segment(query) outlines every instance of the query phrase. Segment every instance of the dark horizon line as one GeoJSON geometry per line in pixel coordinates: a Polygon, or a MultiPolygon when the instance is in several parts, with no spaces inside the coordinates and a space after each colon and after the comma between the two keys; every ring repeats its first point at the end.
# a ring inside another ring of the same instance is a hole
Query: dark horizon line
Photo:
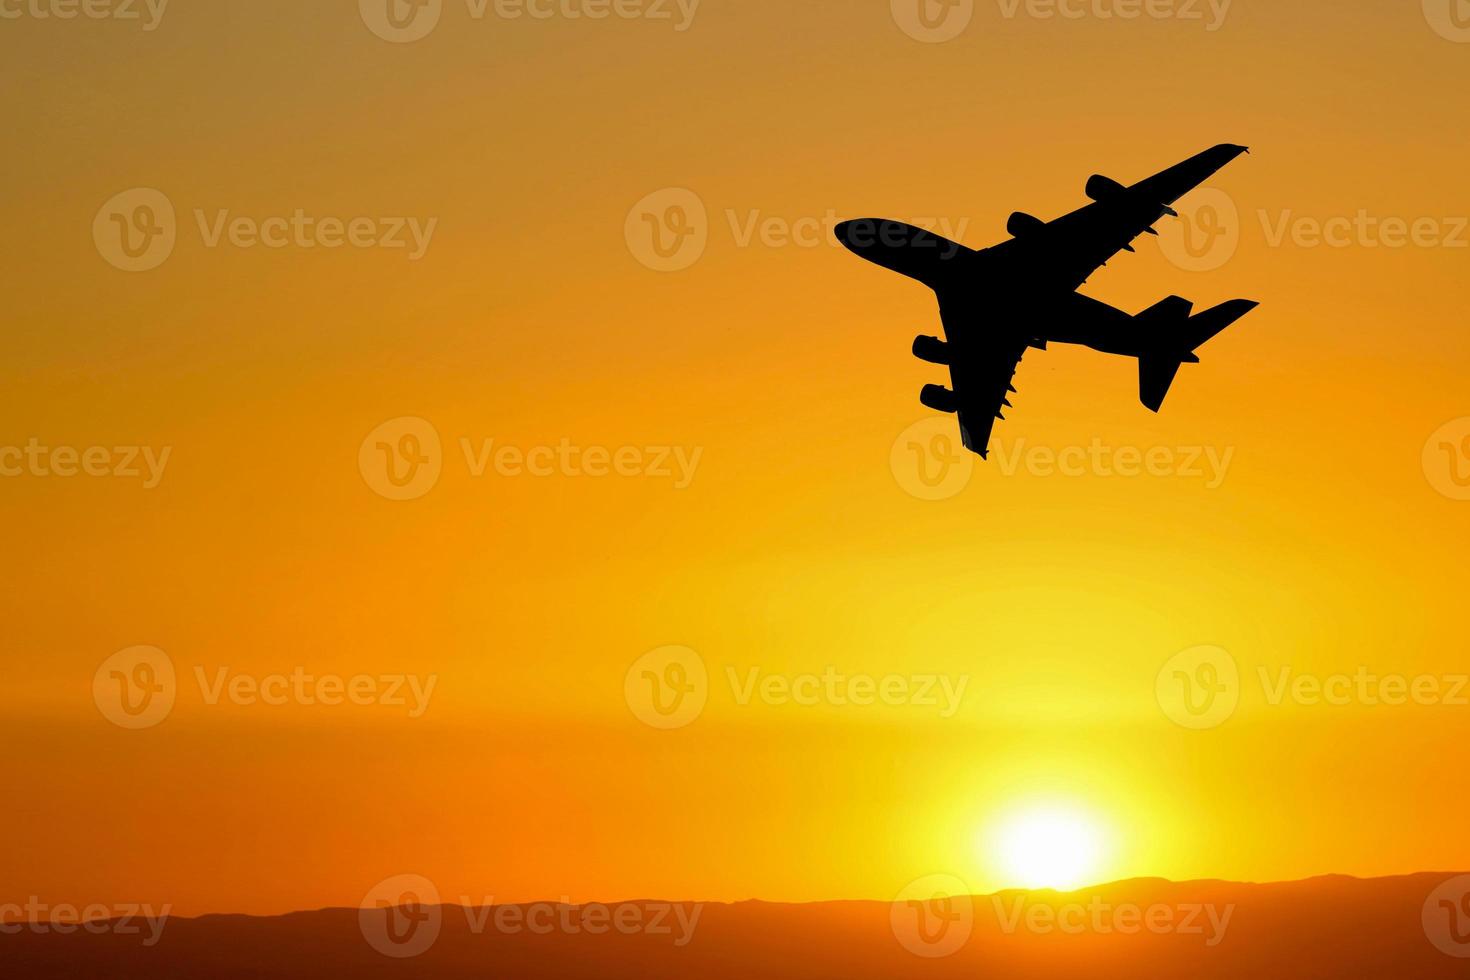
{"type": "MultiPolygon", "coordinates": [[[[1363,883],[1393,882],[1416,878],[1451,878],[1470,875],[1470,871],[1418,871],[1398,874],[1367,877],[1343,873],[1325,873],[1302,878],[1265,881],[1240,881],[1228,879],[1202,878],[1176,880],[1157,876],[1132,877],[1070,889],[1009,887],[990,892],[972,893],[964,897],[979,899],[1018,894],[1071,896],[1099,890],[1137,884],[1162,884],[1176,887],[1199,886],[1232,886],[1246,888],[1282,887],[1328,881],[1345,881],[1363,883]]],[[[538,899],[483,905],[465,905],[454,902],[442,902],[425,907],[444,909],[477,909],[550,905],[558,907],[583,908],[593,905],[608,906],[648,904],[717,906],[731,907],[754,904],[799,908],[833,905],[893,905],[893,899],[824,899],[804,901],[785,901],[756,898],[725,900],[636,898],[611,901],[592,900],[583,902],[572,902],[559,899],[538,899]]],[[[366,907],[334,906],[300,909],[277,913],[209,912],[190,915],[168,914],[168,920],[199,921],[210,919],[235,919],[268,920],[336,912],[359,913],[366,907]]],[[[111,922],[112,918],[87,920],[93,922],[111,922]]],[[[51,920],[35,920],[49,924],[51,920]]]]}

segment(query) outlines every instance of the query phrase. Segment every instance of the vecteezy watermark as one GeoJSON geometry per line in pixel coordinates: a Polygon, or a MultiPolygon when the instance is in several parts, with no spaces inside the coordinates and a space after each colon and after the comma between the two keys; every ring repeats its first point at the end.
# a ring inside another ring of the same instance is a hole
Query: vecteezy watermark
{"type": "Polygon", "coordinates": [[[460,444],[470,476],[480,479],[492,470],[499,477],[512,478],[525,476],[542,479],[557,477],[602,479],[609,477],[666,480],[677,490],[687,489],[692,483],[703,455],[703,447],[661,446],[581,447],[564,438],[555,445],[520,446],[512,444],[497,444],[495,439],[472,440],[462,437],[460,444]]]}
{"type": "Polygon", "coordinates": [[[171,0],[0,0],[0,20],[74,20],[79,18],[94,21],[107,20],[139,24],[144,32],[153,32],[160,24],[171,0]]]}
{"type": "MultiPolygon", "coordinates": [[[[566,437],[554,445],[524,446],[488,438],[461,437],[458,442],[468,477],[478,480],[493,475],[502,478],[638,479],[667,482],[678,491],[691,486],[703,456],[703,447],[660,445],[606,447],[578,445],[566,437]]],[[[416,500],[428,494],[438,484],[444,468],[443,444],[436,427],[419,417],[400,417],[376,426],[359,446],[359,471],[370,489],[386,499],[397,501],[416,500]]]]}
{"type": "Polygon", "coordinates": [[[173,662],[164,651],[152,646],[136,646],[119,651],[108,658],[93,673],[93,700],[102,715],[114,724],[127,729],[146,729],[160,724],[171,712],[177,693],[177,682],[173,662]]]}
{"type": "MultiPolygon", "coordinates": [[[[1209,903],[1117,903],[1096,894],[1064,901],[1023,892],[1009,892],[990,896],[997,930],[1005,936],[1024,932],[1039,935],[1165,935],[1198,936],[1206,947],[1213,948],[1223,943],[1236,907],[1232,904],[1222,906],[1209,903]]],[[[965,881],[948,873],[923,877],[907,885],[890,904],[890,927],[897,941],[908,951],[922,958],[943,958],[961,951],[976,931],[975,901],[965,881]]]]}
{"type": "Polygon", "coordinates": [[[1170,262],[1185,271],[1208,272],[1220,268],[1236,254],[1241,240],[1241,225],[1238,209],[1233,199],[1221,189],[1205,187],[1188,194],[1176,204],[1177,218],[1162,219],[1156,226],[1159,249],[1170,262]]]}
{"type": "Polygon", "coordinates": [[[402,959],[415,957],[428,950],[438,938],[442,925],[444,912],[438,891],[433,882],[421,875],[401,874],[386,879],[373,886],[359,903],[359,928],[365,940],[378,952],[389,957],[402,959]]]}
{"type": "MultiPolygon", "coordinates": [[[[210,249],[333,250],[344,248],[406,251],[408,261],[422,260],[431,244],[440,219],[397,216],[336,216],[311,214],[299,207],[283,214],[260,217],[236,214],[227,208],[192,209],[193,222],[203,246],[210,249]]],[[[116,194],[100,208],[93,220],[93,240],[100,255],[116,268],[130,272],[150,271],[165,263],[175,250],[180,230],[174,206],[168,197],[154,188],[136,188],[116,194]]]]}
{"type": "Polygon", "coordinates": [[[1110,902],[1098,895],[1091,895],[1086,902],[1042,900],[1021,892],[1012,896],[994,895],[991,899],[1000,929],[1006,935],[1018,933],[1080,935],[1137,935],[1142,934],[1200,936],[1207,947],[1216,947],[1223,941],[1235,908],[1234,904],[1220,906],[1210,903],[1154,903],[1146,905],[1110,902]]]}
{"type": "Polygon", "coordinates": [[[404,708],[409,718],[418,720],[426,713],[438,681],[438,674],[421,675],[396,673],[378,674],[312,674],[299,665],[288,673],[252,674],[222,666],[208,669],[196,665],[191,672],[206,705],[215,706],[223,702],[239,706],[283,707],[287,705],[336,707],[344,706],[404,708]]]}
{"type": "Polygon", "coordinates": [[[171,456],[172,446],[46,446],[36,437],[30,437],[24,446],[0,446],[0,478],[71,478],[79,477],[141,480],[141,487],[146,490],[155,489],[161,481],[171,456]]]}
{"type": "Polygon", "coordinates": [[[708,212],[701,198],[692,191],[685,188],[668,188],[646,195],[630,209],[625,220],[625,240],[632,255],[646,267],[659,272],[676,272],[689,268],[702,257],[707,247],[709,236],[708,212]]]}
{"type": "Polygon", "coordinates": [[[681,728],[693,723],[702,713],[709,697],[709,680],[707,668],[702,658],[694,650],[681,646],[666,646],[647,652],[630,666],[624,678],[624,700],[635,717],[649,726],[664,730],[681,728]]]}
{"type": "MultiPolygon", "coordinates": [[[[1061,20],[1136,21],[1146,19],[1201,23],[1206,31],[1212,33],[1222,28],[1234,0],[995,0],[1000,16],[1007,21],[1023,17],[1039,21],[1061,20]]],[[[904,32],[916,40],[927,43],[944,43],[961,35],[970,26],[975,14],[975,0],[890,0],[893,19],[904,32]]]]}
{"type": "Polygon", "coordinates": [[[136,188],[119,193],[108,200],[96,213],[93,223],[94,244],[104,259],[115,267],[128,272],[144,272],[157,268],[171,256],[177,242],[177,220],[172,202],[161,192],[151,188],[136,188]]]}
{"type": "Polygon", "coordinates": [[[926,43],[942,43],[955,39],[969,27],[974,15],[975,0],[890,0],[891,14],[896,24],[913,39],[926,43]]]}
{"type": "Polygon", "coordinates": [[[1470,875],[1462,875],[1443,882],[1427,897],[1422,910],[1422,925],[1426,936],[1441,953],[1454,958],[1470,959],[1470,875]]]}
{"type": "MultiPolygon", "coordinates": [[[[625,216],[624,239],[631,254],[641,265],[658,272],[677,272],[690,268],[704,256],[713,232],[707,206],[698,194],[688,189],[668,187],[652,193],[637,201],[625,216]]],[[[735,248],[798,249],[842,248],[835,229],[844,220],[834,208],[823,213],[793,217],[769,214],[757,208],[739,209],[725,208],[720,224],[735,248]]],[[[967,218],[914,217],[905,222],[875,223],[866,233],[861,222],[854,223],[853,234],[859,245],[864,234],[872,235],[872,244],[901,248],[911,227],[941,236],[944,241],[927,236],[925,242],[942,250],[939,254],[956,251],[971,221],[967,218]]]]}
{"type": "Polygon", "coordinates": [[[636,902],[572,904],[567,897],[558,902],[537,902],[528,904],[496,905],[493,896],[485,896],[472,903],[466,895],[461,902],[470,931],[477,934],[490,930],[503,934],[562,935],[642,935],[667,938],[672,947],[683,948],[691,942],[703,911],[703,903],[636,902]]]}
{"type": "Polygon", "coordinates": [[[898,436],[890,450],[890,468],[899,486],[911,495],[923,501],[939,501],[951,499],[965,490],[972,480],[977,458],[963,447],[956,420],[951,416],[937,415],[925,418],[911,426],[898,436]]]}
{"type": "Polygon", "coordinates": [[[1437,492],[1450,499],[1460,501],[1470,500],[1470,417],[1463,417],[1451,421],[1442,426],[1426,441],[1423,451],[1423,469],[1431,485],[1437,492]]]}
{"type": "Polygon", "coordinates": [[[152,948],[158,944],[172,910],[172,904],[165,904],[156,910],[152,904],[90,904],[81,906],[65,903],[46,903],[36,896],[30,896],[25,905],[13,903],[0,903],[0,934],[12,935],[27,931],[38,934],[72,934],[80,931],[95,935],[141,936],[141,946],[152,948]]]}
{"type": "MultiPolygon", "coordinates": [[[[1267,707],[1279,707],[1287,703],[1303,707],[1470,707],[1470,674],[1444,673],[1409,674],[1379,671],[1364,664],[1347,671],[1324,674],[1300,671],[1290,665],[1257,665],[1252,673],[1267,707]]],[[[1243,691],[1242,673],[1237,660],[1221,647],[1203,646],[1183,651],[1169,660],[1156,676],[1156,698],[1167,717],[1185,727],[1197,729],[1219,728],[1235,713],[1243,691]]]]}
{"type": "MultiPolygon", "coordinates": [[[[1397,249],[1470,249],[1470,215],[1382,215],[1361,208],[1351,214],[1319,216],[1301,214],[1289,208],[1275,210],[1257,209],[1255,217],[1267,248],[1397,249]]],[[[1241,243],[1243,222],[1237,205],[1225,191],[1205,187],[1186,196],[1176,206],[1178,219],[1165,218],[1157,225],[1159,249],[1169,261],[1185,271],[1207,272],[1220,268],[1236,254],[1241,243]]]]}
{"type": "MultiPolygon", "coordinates": [[[[1034,477],[1153,479],[1198,480],[1210,491],[1223,485],[1236,453],[1233,447],[1187,446],[1113,446],[1096,437],[1088,446],[1073,445],[1059,448],[1032,444],[1022,437],[1008,443],[997,438],[992,448],[989,466],[1003,478],[1024,474],[1034,477]]],[[[900,488],[924,502],[954,499],[971,484],[978,458],[962,446],[956,421],[950,416],[930,416],[902,432],[890,450],[890,468],[900,488]]]]}
{"type": "Polygon", "coordinates": [[[955,676],[939,674],[889,674],[881,676],[860,673],[849,675],[829,666],[820,673],[789,674],[768,672],[759,667],[739,669],[727,665],[725,674],[736,703],[743,707],[757,701],[765,705],[811,707],[827,705],[836,707],[907,706],[936,708],[941,719],[948,720],[954,717],[962,702],[970,680],[968,675],[955,676]]]}
{"type": "Polygon", "coordinates": [[[1039,477],[1061,476],[1071,478],[1087,477],[1135,479],[1142,477],[1201,480],[1206,489],[1215,490],[1223,484],[1234,457],[1234,447],[1219,448],[1206,446],[1154,446],[1146,448],[1131,446],[1113,446],[1096,437],[1088,446],[1070,446],[1057,449],[1046,446],[1028,444],[1026,440],[1018,438],[1007,448],[1003,441],[997,441],[993,454],[997,468],[1003,476],[1012,476],[1019,472],[1039,477]]]}
{"type": "Polygon", "coordinates": [[[918,957],[929,959],[943,958],[953,955],[965,946],[973,933],[975,916],[974,903],[968,885],[960,878],[947,874],[935,874],[918,879],[905,886],[890,904],[890,928],[895,938],[904,949],[918,957]]]}
{"type": "MultiPolygon", "coordinates": [[[[482,22],[491,16],[504,21],[538,20],[638,20],[672,24],[674,32],[682,33],[689,30],[702,0],[464,0],[465,12],[472,22],[482,22]]],[[[359,0],[359,11],[363,22],[375,36],[393,43],[410,43],[424,39],[438,27],[446,5],[445,0],[359,0]]]]}
{"type": "MultiPolygon", "coordinates": [[[[314,674],[299,665],[286,672],[260,674],[237,671],[230,667],[194,665],[190,671],[203,705],[213,707],[225,703],[241,707],[335,707],[343,705],[403,709],[411,719],[421,718],[427,711],[438,681],[438,675],[386,674],[314,674]]],[[[174,662],[163,650],[149,646],[136,646],[117,652],[99,665],[93,676],[93,700],[100,713],[115,725],[132,730],[151,728],[163,722],[171,713],[177,701],[180,686],[174,662]]]]}
{"type": "Polygon", "coordinates": [[[1448,40],[1460,43],[1470,42],[1470,8],[1461,0],[1422,0],[1423,11],[1426,19],[1433,30],[1442,37],[1448,40]]]}
{"type": "Polygon", "coordinates": [[[402,417],[386,421],[372,430],[363,440],[359,448],[359,470],[367,485],[378,495],[393,501],[416,500],[428,494],[437,485],[443,470],[442,443],[437,429],[428,421],[417,417],[402,417]]]}
{"type": "Polygon", "coordinates": [[[1273,215],[1262,209],[1258,214],[1268,247],[1278,248],[1289,242],[1293,246],[1306,249],[1326,246],[1330,248],[1401,249],[1410,247],[1425,249],[1470,249],[1470,216],[1423,216],[1411,217],[1376,215],[1363,208],[1351,215],[1339,215],[1323,218],[1297,214],[1290,208],[1273,215]]]}
{"type": "Polygon", "coordinates": [[[1021,16],[1039,20],[1066,20],[1135,21],[1142,20],[1198,22],[1210,33],[1216,32],[1223,26],[1234,0],[997,0],[1002,16],[1009,21],[1021,16]]]}
{"type": "Polygon", "coordinates": [[[1167,717],[1183,727],[1200,730],[1218,727],[1234,714],[1240,699],[1239,667],[1233,656],[1219,646],[1198,646],[1183,651],[1173,656],[1160,668],[1155,681],[1156,700],[1167,717]]]}
{"type": "Polygon", "coordinates": [[[1431,706],[1470,707],[1470,674],[1421,674],[1412,676],[1398,673],[1379,674],[1366,666],[1358,666],[1353,672],[1325,675],[1298,672],[1290,666],[1259,667],[1256,672],[1267,703],[1274,707],[1288,702],[1303,706],[1365,706],[1370,707],[1431,706]]]}
{"type": "Polygon", "coordinates": [[[442,906],[437,887],[423,875],[397,875],[373,886],[360,904],[359,925],[364,938],[376,951],[393,958],[412,958],[425,952],[437,941],[448,909],[463,913],[469,933],[479,936],[491,931],[505,935],[639,935],[664,938],[674,947],[683,948],[691,942],[703,911],[703,903],[636,902],[572,904],[567,897],[558,902],[496,905],[494,896],[460,897],[457,906],[442,906]]]}
{"type": "MultiPolygon", "coordinates": [[[[969,675],[919,674],[887,674],[846,673],[831,665],[818,673],[770,672],[759,666],[741,667],[726,664],[722,674],[735,704],[743,708],[755,703],[778,707],[911,707],[935,710],[940,718],[948,721],[958,712],[970,682],[969,675]]],[[[632,664],[624,677],[624,699],[634,716],[652,727],[667,730],[688,726],[702,714],[710,695],[710,674],[702,656],[687,647],[671,646],[648,652],[632,664]]]]}

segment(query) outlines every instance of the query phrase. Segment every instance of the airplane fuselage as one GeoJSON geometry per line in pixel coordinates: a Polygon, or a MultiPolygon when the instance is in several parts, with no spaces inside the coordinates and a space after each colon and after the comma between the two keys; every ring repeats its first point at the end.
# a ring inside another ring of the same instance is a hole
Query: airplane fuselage
{"type": "Polygon", "coordinates": [[[1013,331],[1030,346],[1042,348],[1051,343],[1078,345],[1106,354],[1136,357],[1148,348],[1152,332],[1129,313],[1081,293],[1066,284],[1023,273],[1025,265],[999,253],[1001,249],[985,249],[960,257],[937,293],[947,316],[972,325],[973,331],[1013,331]]]}
{"type": "Polygon", "coordinates": [[[1047,342],[1080,345],[1103,353],[1131,357],[1137,357],[1146,350],[1149,332],[1129,313],[1080,293],[1074,292],[1063,297],[1055,314],[1047,323],[1039,324],[1041,339],[1047,342]]]}

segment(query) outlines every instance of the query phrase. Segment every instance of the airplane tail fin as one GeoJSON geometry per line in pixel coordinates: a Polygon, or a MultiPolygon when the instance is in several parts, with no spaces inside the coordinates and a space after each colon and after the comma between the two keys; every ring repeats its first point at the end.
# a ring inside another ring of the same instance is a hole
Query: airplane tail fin
{"type": "Polygon", "coordinates": [[[1188,315],[1193,307],[1189,301],[1172,296],[1139,315],[1136,319],[1152,331],[1152,350],[1140,356],[1140,397],[1143,404],[1152,411],[1159,412],[1182,363],[1199,363],[1195,350],[1257,307],[1257,301],[1233,300],[1193,316],[1188,315]]]}
{"type": "Polygon", "coordinates": [[[1159,412],[1183,361],[1175,355],[1161,354],[1146,354],[1139,357],[1140,371],[1140,397],[1143,404],[1153,412],[1159,412]]]}

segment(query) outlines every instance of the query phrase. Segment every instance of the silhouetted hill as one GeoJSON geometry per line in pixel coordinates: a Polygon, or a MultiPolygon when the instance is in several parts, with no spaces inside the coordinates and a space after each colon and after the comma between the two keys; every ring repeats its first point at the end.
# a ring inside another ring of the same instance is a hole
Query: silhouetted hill
{"type": "Polygon", "coordinates": [[[667,903],[639,902],[613,906],[507,906],[467,909],[454,905],[405,912],[334,909],[269,918],[222,916],[168,920],[155,945],[146,949],[141,934],[40,933],[29,927],[0,938],[0,961],[6,978],[294,978],[321,977],[525,978],[726,978],[748,980],[783,978],[1071,978],[1389,978],[1405,980],[1470,976],[1470,945],[1470,905],[1448,883],[1454,874],[1439,873],[1371,880],[1331,877],[1278,885],[1132,880],[1067,894],[1011,892],[951,901],[849,902],[791,905],[751,902],[681,906],[677,915],[667,903]],[[383,954],[374,945],[395,953],[422,951],[403,959],[383,954]]]}

